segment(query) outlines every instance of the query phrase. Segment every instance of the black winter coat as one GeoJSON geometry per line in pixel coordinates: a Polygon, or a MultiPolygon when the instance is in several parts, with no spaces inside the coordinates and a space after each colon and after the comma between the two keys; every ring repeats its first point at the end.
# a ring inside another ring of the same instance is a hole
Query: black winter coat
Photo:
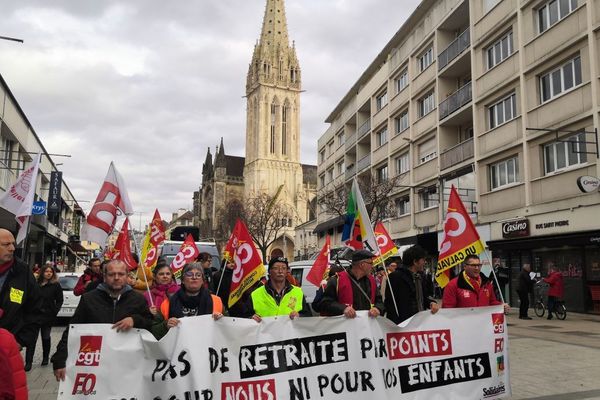
{"type": "Polygon", "coordinates": [[[37,332],[34,325],[35,320],[35,316],[39,314],[41,307],[41,298],[39,292],[39,287],[28,265],[16,257],[14,263],[6,273],[8,274],[3,286],[0,289],[0,307],[3,311],[0,321],[0,328],[4,328],[11,332],[22,346],[26,346],[33,338],[34,332],[37,332]]]}
{"type": "Polygon", "coordinates": [[[77,324],[108,323],[113,324],[127,317],[132,317],[134,322],[134,327],[147,330],[151,327],[153,317],[148,308],[145,298],[139,293],[127,286],[125,290],[118,299],[113,299],[108,292],[102,283],[98,288],[89,292],[83,294],[76,310],[65,330],[59,343],[56,352],[52,357],[52,361],[54,369],[64,368],[68,354],[67,349],[69,326],[72,324],[77,324]]]}
{"type": "MultiPolygon", "coordinates": [[[[398,268],[390,274],[386,285],[385,302],[386,317],[397,324],[409,318],[418,312],[416,293],[416,288],[411,271],[405,267],[398,268]],[[398,308],[398,314],[394,305],[394,298],[398,308]],[[391,291],[394,293],[392,298],[391,291]]],[[[432,295],[428,288],[425,276],[421,279],[423,298],[423,308],[428,310],[430,303],[428,297],[432,295]]]]}
{"type": "Polygon", "coordinates": [[[522,270],[519,275],[519,281],[517,291],[520,292],[525,293],[529,293],[533,292],[533,283],[534,283],[529,274],[526,270],[522,270]]]}
{"type": "Polygon", "coordinates": [[[55,320],[56,316],[60,309],[63,302],[63,291],[58,281],[53,283],[47,283],[46,285],[40,286],[40,295],[42,299],[42,304],[40,313],[35,320],[39,325],[51,325],[55,320]]]}

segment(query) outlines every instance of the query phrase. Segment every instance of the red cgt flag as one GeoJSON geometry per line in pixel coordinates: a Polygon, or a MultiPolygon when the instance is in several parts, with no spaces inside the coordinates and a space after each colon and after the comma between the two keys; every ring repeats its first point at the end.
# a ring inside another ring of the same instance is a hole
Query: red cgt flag
{"type": "Polygon", "coordinates": [[[185,240],[182,244],[180,248],[178,253],[173,260],[170,266],[174,276],[179,280],[181,275],[183,268],[185,264],[195,261],[199,255],[199,251],[194,240],[192,235],[189,233],[185,240]]]}
{"type": "Polygon", "coordinates": [[[230,288],[230,293],[228,301],[228,307],[230,307],[240,299],[245,291],[252,287],[256,283],[265,275],[265,268],[246,226],[242,221],[238,219],[224,251],[224,257],[228,262],[232,262],[236,265],[232,275],[232,280],[230,288]]]}
{"type": "Polygon", "coordinates": [[[325,278],[325,274],[329,266],[330,244],[330,238],[328,234],[326,237],[325,243],[309,272],[307,275],[306,279],[313,284],[318,287],[322,284],[321,283],[325,278]]]}
{"type": "Polygon", "coordinates": [[[129,271],[137,269],[138,265],[136,261],[132,257],[130,240],[129,233],[129,223],[128,218],[125,218],[122,226],[116,241],[113,254],[112,253],[111,259],[121,260],[126,264],[129,271]]]}
{"type": "Polygon", "coordinates": [[[462,262],[467,255],[472,254],[476,255],[484,251],[484,247],[477,231],[458,194],[453,184],[452,186],[448,204],[448,208],[444,224],[444,234],[440,245],[436,275],[436,280],[441,288],[445,287],[449,280],[449,275],[450,269],[462,262]]]}
{"type": "Polygon", "coordinates": [[[390,257],[398,252],[398,250],[395,244],[381,221],[378,221],[374,231],[376,239],[377,244],[379,249],[379,254],[374,261],[374,265],[378,265],[390,257]]]}

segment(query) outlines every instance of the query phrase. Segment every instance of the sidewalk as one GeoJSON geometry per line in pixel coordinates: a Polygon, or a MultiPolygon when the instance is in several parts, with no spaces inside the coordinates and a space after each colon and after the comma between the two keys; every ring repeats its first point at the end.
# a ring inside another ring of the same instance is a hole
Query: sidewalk
{"type": "MultiPolygon", "coordinates": [[[[564,321],[554,319],[549,321],[544,318],[537,318],[530,309],[531,320],[518,320],[518,310],[512,310],[508,318],[509,350],[509,364],[513,395],[512,399],[563,400],[600,399],[600,316],[569,313],[564,321]]],[[[58,384],[54,378],[51,366],[41,367],[41,344],[39,340],[33,369],[27,374],[30,400],[55,400],[57,396],[58,384]]],[[[65,327],[57,327],[52,329],[52,343],[54,349],[65,327]]]]}

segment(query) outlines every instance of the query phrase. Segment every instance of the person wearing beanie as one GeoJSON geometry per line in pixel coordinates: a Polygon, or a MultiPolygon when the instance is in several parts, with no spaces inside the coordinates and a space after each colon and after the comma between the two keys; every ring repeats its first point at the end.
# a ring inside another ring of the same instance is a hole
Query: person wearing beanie
{"type": "Polygon", "coordinates": [[[331,315],[343,315],[348,318],[352,318],[356,317],[356,311],[360,310],[364,310],[368,311],[370,317],[376,317],[383,314],[384,308],[381,296],[377,289],[375,279],[372,274],[374,254],[367,250],[358,250],[353,253],[352,258],[352,264],[349,271],[343,271],[334,276],[328,281],[321,304],[321,312],[331,315]]]}
{"type": "Polygon", "coordinates": [[[288,262],[286,258],[282,257],[272,257],[269,262],[268,267],[268,280],[265,285],[260,286],[251,293],[248,306],[251,311],[252,319],[260,323],[264,317],[268,317],[286,315],[293,319],[299,316],[310,316],[311,312],[306,302],[305,297],[301,288],[292,284],[286,279],[288,271],[288,262]]]}
{"type": "Polygon", "coordinates": [[[160,306],[160,312],[156,314],[151,330],[154,336],[158,339],[162,338],[167,333],[169,329],[176,327],[180,322],[180,318],[211,314],[216,321],[223,316],[223,303],[219,297],[211,294],[204,284],[204,272],[201,263],[195,262],[185,264],[182,271],[181,288],[170,297],[166,297],[160,306]]]}

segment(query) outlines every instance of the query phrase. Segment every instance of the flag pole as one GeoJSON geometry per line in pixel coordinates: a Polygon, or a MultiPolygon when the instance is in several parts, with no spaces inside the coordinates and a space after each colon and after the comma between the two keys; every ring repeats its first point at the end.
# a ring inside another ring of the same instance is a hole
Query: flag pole
{"type": "Polygon", "coordinates": [[[487,249],[483,249],[490,263],[491,271],[491,273],[493,276],[494,281],[499,290],[500,298],[500,299],[504,305],[505,304],[505,300],[503,295],[503,291],[498,282],[496,274],[494,270],[494,266],[492,264],[492,259],[487,249]]]}
{"type": "Polygon", "coordinates": [[[138,252],[138,259],[139,261],[138,272],[136,272],[136,278],[139,271],[139,269],[141,269],[144,276],[144,281],[146,286],[146,290],[148,294],[148,298],[150,299],[151,306],[153,307],[155,306],[154,301],[152,297],[150,289],[144,264],[145,264],[145,259],[141,261],[141,256],[140,249],[137,244],[134,235],[134,244],[136,245],[136,249],[138,252]]]}
{"type": "MultiPolygon", "coordinates": [[[[386,288],[390,286],[390,292],[392,296],[392,299],[396,313],[397,316],[399,316],[399,312],[398,305],[397,305],[394,293],[390,285],[389,278],[389,274],[387,270],[387,267],[383,258],[381,254],[381,250],[378,245],[377,248],[377,253],[378,253],[382,263],[384,271],[387,281],[386,288]]],[[[384,295],[385,297],[385,292],[384,295]]]]}
{"type": "Polygon", "coordinates": [[[222,261],[221,266],[221,272],[220,277],[216,291],[215,295],[219,296],[219,293],[223,278],[227,262],[228,261],[224,258],[222,261]]]}

